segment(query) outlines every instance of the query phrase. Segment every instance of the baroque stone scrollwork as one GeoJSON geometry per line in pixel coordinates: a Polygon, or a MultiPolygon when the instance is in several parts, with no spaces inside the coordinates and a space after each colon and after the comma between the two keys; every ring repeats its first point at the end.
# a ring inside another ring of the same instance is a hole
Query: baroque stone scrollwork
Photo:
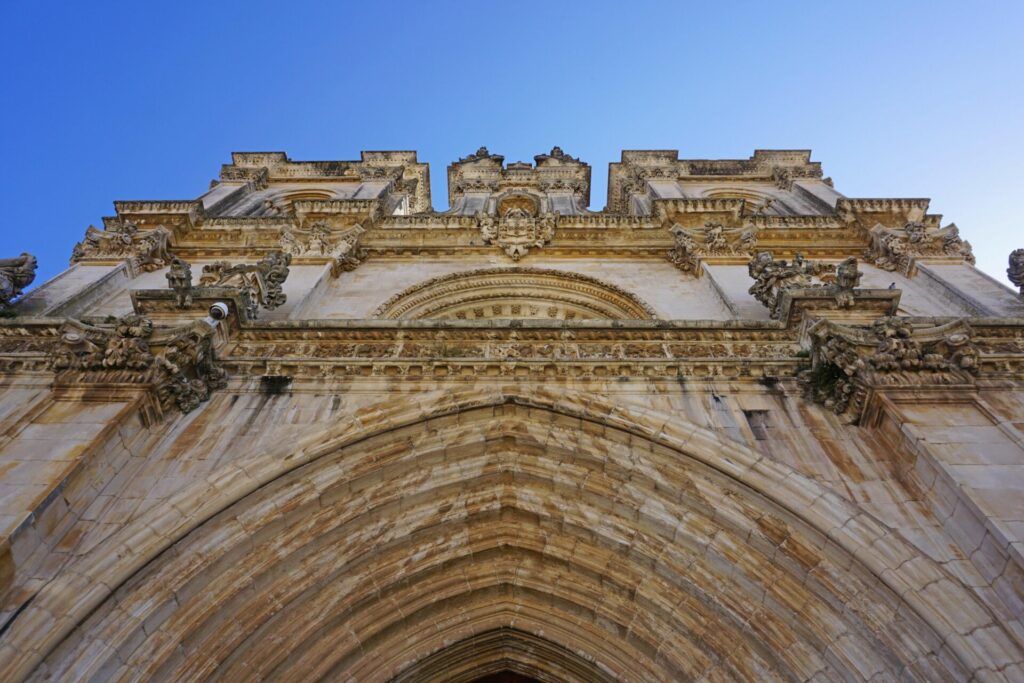
{"type": "Polygon", "coordinates": [[[708,256],[744,256],[749,258],[757,242],[756,232],[752,229],[736,228],[726,228],[721,223],[707,222],[702,228],[688,229],[676,223],[670,230],[676,242],[676,246],[667,253],[667,257],[678,269],[695,274],[699,273],[699,263],[702,258],[708,256]]]}
{"type": "Polygon", "coordinates": [[[332,274],[336,277],[340,272],[353,270],[367,258],[368,251],[360,247],[360,241],[365,230],[361,225],[357,224],[343,231],[334,232],[326,222],[316,221],[307,229],[286,227],[282,229],[280,238],[281,248],[283,252],[292,256],[324,256],[332,258],[332,274]]]}
{"type": "Polygon", "coordinates": [[[13,300],[22,294],[24,289],[34,281],[37,267],[37,259],[32,255],[24,251],[20,256],[14,258],[0,259],[0,314],[10,310],[13,300]]]}
{"type": "MultiPolygon", "coordinates": [[[[806,261],[798,251],[792,263],[783,259],[775,260],[771,252],[760,252],[748,263],[748,273],[755,282],[748,290],[751,295],[768,308],[772,317],[777,318],[780,314],[782,293],[788,290],[815,288],[835,287],[835,267],[828,264],[814,261],[806,261]],[[822,283],[813,283],[814,276],[823,279],[822,283]]],[[[859,283],[859,274],[854,280],[859,283]]],[[[852,267],[856,271],[856,261],[852,267]]],[[[847,281],[851,277],[847,271],[847,281]]]]}
{"type": "Polygon", "coordinates": [[[1009,256],[1009,264],[1007,270],[1007,274],[1008,278],[1013,285],[1019,289],[1021,296],[1024,296],[1024,249],[1015,249],[1009,256]]]}
{"type": "Polygon", "coordinates": [[[222,261],[204,266],[200,282],[200,286],[237,288],[245,301],[245,308],[249,318],[256,318],[261,307],[270,310],[277,308],[286,302],[287,297],[283,290],[283,284],[288,276],[292,255],[281,251],[273,251],[256,264],[239,264],[235,265],[222,261]]]}
{"type": "Polygon", "coordinates": [[[877,267],[889,271],[897,271],[909,276],[913,273],[915,260],[921,257],[954,257],[974,265],[975,260],[970,243],[960,238],[958,227],[954,223],[939,229],[929,228],[921,222],[911,221],[898,230],[877,225],[870,231],[871,245],[864,253],[864,258],[877,267]]]}
{"type": "Polygon", "coordinates": [[[226,374],[214,361],[209,327],[202,322],[155,334],[152,321],[137,315],[130,315],[118,319],[112,328],[93,326],[72,319],[61,328],[61,335],[49,358],[50,367],[57,373],[59,382],[66,385],[99,384],[135,384],[152,386],[162,409],[174,406],[187,413],[209,398],[211,391],[226,386],[226,374]]]}
{"type": "Polygon", "coordinates": [[[160,226],[144,230],[129,222],[123,222],[117,226],[101,230],[93,226],[88,227],[83,241],[76,244],[73,250],[71,261],[76,262],[89,259],[125,259],[130,261],[135,268],[145,272],[157,270],[167,265],[171,258],[168,248],[171,232],[160,226]]]}
{"type": "Polygon", "coordinates": [[[171,261],[169,269],[166,275],[169,287],[175,291],[177,304],[178,308],[188,308],[192,303],[193,284],[191,267],[189,263],[179,258],[175,257],[171,261]]]}
{"type": "Polygon", "coordinates": [[[516,261],[528,254],[531,248],[541,248],[553,239],[559,215],[558,212],[547,213],[537,217],[532,216],[525,209],[513,208],[500,218],[481,212],[477,214],[478,226],[484,243],[497,245],[502,248],[509,257],[516,261]]]}
{"type": "Polygon", "coordinates": [[[874,386],[893,386],[917,384],[946,384],[968,382],[979,371],[980,353],[972,338],[972,329],[963,320],[917,331],[905,318],[886,316],[875,321],[871,328],[849,328],[825,319],[816,323],[809,332],[812,344],[812,367],[800,375],[810,398],[839,415],[847,415],[853,421],[858,420],[863,410],[868,389],[874,386]]]}

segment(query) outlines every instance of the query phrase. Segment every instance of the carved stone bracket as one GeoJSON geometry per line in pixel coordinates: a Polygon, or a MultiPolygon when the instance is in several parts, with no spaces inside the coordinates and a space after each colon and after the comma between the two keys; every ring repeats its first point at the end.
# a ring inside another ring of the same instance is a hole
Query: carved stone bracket
{"type": "Polygon", "coordinates": [[[979,368],[980,354],[972,339],[972,329],[962,320],[930,328],[916,329],[905,319],[893,316],[878,318],[870,328],[852,328],[826,320],[817,321],[808,331],[811,342],[811,368],[800,375],[810,398],[855,423],[861,418],[869,390],[880,387],[893,387],[971,383],[979,368]]]}
{"type": "Polygon", "coordinates": [[[132,223],[121,221],[101,230],[93,226],[88,227],[83,241],[76,244],[71,259],[72,263],[93,259],[123,259],[129,261],[133,268],[147,272],[157,270],[167,265],[171,259],[168,247],[172,232],[161,226],[143,230],[132,223]]]}
{"type": "Polygon", "coordinates": [[[710,256],[738,256],[749,258],[756,247],[757,237],[754,229],[734,228],[726,228],[721,223],[707,222],[702,228],[688,229],[676,223],[670,228],[677,245],[667,253],[667,257],[678,269],[695,274],[700,274],[700,265],[702,258],[710,256]]]}
{"type": "Polygon", "coordinates": [[[287,297],[282,288],[289,272],[292,255],[281,251],[273,251],[256,264],[244,264],[232,265],[223,261],[204,266],[199,285],[206,287],[227,287],[237,289],[245,301],[246,312],[250,319],[256,319],[260,307],[271,310],[286,303],[287,297]]]}
{"type": "Polygon", "coordinates": [[[226,373],[215,364],[211,343],[213,329],[206,322],[198,322],[182,327],[156,332],[151,321],[135,314],[119,318],[112,328],[90,325],[70,319],[62,328],[60,339],[50,353],[49,365],[57,374],[55,385],[70,388],[104,385],[142,385],[152,390],[162,411],[174,407],[187,413],[209,398],[211,391],[226,386],[226,373]]]}
{"type": "Polygon", "coordinates": [[[970,243],[961,239],[956,224],[951,224],[943,228],[930,228],[921,222],[909,221],[900,229],[888,228],[879,224],[870,231],[871,245],[864,253],[865,260],[879,268],[889,271],[897,271],[909,277],[915,272],[915,263],[918,258],[942,258],[962,260],[974,265],[975,260],[970,243]]]}
{"type": "Polygon", "coordinates": [[[1015,249],[1009,256],[1009,264],[1007,270],[1007,274],[1008,278],[1013,285],[1019,289],[1021,296],[1024,296],[1024,249],[1015,249]]]}
{"type": "MultiPolygon", "coordinates": [[[[770,252],[760,252],[748,263],[748,273],[755,282],[749,289],[749,293],[768,308],[772,317],[778,319],[781,312],[782,294],[787,291],[799,289],[803,290],[828,288],[835,289],[837,294],[841,294],[836,284],[836,271],[834,266],[819,262],[805,260],[799,252],[791,263],[785,260],[775,260],[770,252]],[[814,276],[820,278],[822,283],[813,283],[814,276]]],[[[855,283],[859,281],[859,274],[852,278],[855,283]]],[[[847,284],[852,276],[847,272],[847,284]]],[[[856,272],[856,261],[852,267],[856,272]]]]}
{"type": "Polygon", "coordinates": [[[357,224],[343,231],[335,231],[325,222],[319,221],[312,224],[307,229],[286,227],[282,229],[280,238],[281,248],[284,253],[298,257],[327,257],[331,259],[333,276],[337,277],[341,272],[353,270],[366,260],[368,253],[360,244],[362,236],[366,231],[361,225],[357,224]]]}
{"type": "Polygon", "coordinates": [[[541,248],[553,239],[559,215],[558,212],[548,213],[535,217],[520,209],[514,209],[501,218],[480,212],[477,216],[478,224],[484,243],[497,245],[502,248],[509,257],[516,261],[528,254],[531,248],[541,248]]]}
{"type": "Polygon", "coordinates": [[[26,252],[15,258],[0,259],[0,312],[5,312],[10,310],[13,300],[22,294],[23,289],[34,282],[37,265],[37,259],[32,255],[26,252]]]}

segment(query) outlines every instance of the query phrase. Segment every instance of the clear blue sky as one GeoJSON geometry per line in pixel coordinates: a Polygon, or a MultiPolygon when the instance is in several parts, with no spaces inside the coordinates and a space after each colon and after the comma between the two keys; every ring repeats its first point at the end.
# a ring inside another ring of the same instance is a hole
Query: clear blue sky
{"type": "Polygon", "coordinates": [[[114,199],[186,199],[202,193],[232,150],[284,150],[295,159],[352,159],[363,149],[415,149],[430,165],[435,209],[446,208],[445,167],[482,144],[510,160],[529,159],[556,144],[594,166],[593,209],[604,206],[607,166],[625,148],[677,148],[684,157],[746,158],[755,148],[809,148],[847,196],[931,197],[933,210],[956,222],[974,246],[981,267],[1004,281],[1007,253],[1024,245],[1024,2],[856,2],[841,10],[832,2],[424,2],[64,2],[5,0],[0,7],[0,51],[2,55],[3,211],[1,257],[28,250],[40,256],[39,282],[61,270],[88,225],[111,213],[114,199]]]}

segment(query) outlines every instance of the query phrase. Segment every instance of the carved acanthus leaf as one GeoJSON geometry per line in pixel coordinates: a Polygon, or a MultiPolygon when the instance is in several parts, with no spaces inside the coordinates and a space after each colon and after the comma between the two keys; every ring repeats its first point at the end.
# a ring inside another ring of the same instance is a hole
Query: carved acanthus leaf
{"type": "Polygon", "coordinates": [[[812,346],[812,368],[801,375],[810,398],[839,414],[848,414],[854,421],[860,418],[867,392],[870,387],[968,382],[979,370],[980,353],[972,338],[972,330],[965,322],[959,321],[931,328],[916,329],[905,319],[893,316],[879,318],[870,328],[851,328],[826,320],[819,321],[809,330],[812,346]]]}
{"type": "Polygon", "coordinates": [[[283,290],[283,285],[289,273],[289,267],[292,258],[291,254],[280,251],[273,251],[256,264],[241,264],[233,265],[223,261],[204,266],[200,282],[200,286],[226,287],[237,288],[246,303],[246,312],[250,318],[256,318],[260,307],[270,310],[275,309],[286,302],[287,297],[283,290]]]}
{"type": "Polygon", "coordinates": [[[37,265],[36,257],[24,251],[19,257],[0,259],[0,312],[9,310],[14,299],[21,295],[24,289],[34,281],[37,265]]]}
{"type": "Polygon", "coordinates": [[[709,256],[741,256],[749,258],[757,243],[756,231],[748,228],[726,228],[721,223],[708,222],[701,228],[687,229],[678,224],[674,224],[670,231],[675,239],[677,245],[667,253],[668,259],[680,269],[689,272],[698,273],[700,259],[709,256]]]}
{"type": "Polygon", "coordinates": [[[889,271],[897,271],[909,276],[913,273],[915,260],[919,258],[958,258],[974,265],[975,260],[970,243],[961,239],[956,224],[951,224],[942,228],[930,228],[919,222],[908,222],[901,228],[895,229],[877,225],[870,231],[871,245],[864,253],[864,258],[877,267],[889,271]]]}
{"type": "Polygon", "coordinates": [[[83,241],[75,245],[71,259],[72,263],[89,259],[122,259],[129,260],[135,268],[147,272],[157,270],[167,265],[171,258],[168,248],[171,232],[165,228],[160,226],[143,230],[128,222],[122,222],[114,226],[101,230],[93,226],[88,227],[83,241]]]}
{"type": "Polygon", "coordinates": [[[204,323],[198,323],[156,334],[151,320],[135,315],[129,315],[118,320],[112,328],[94,326],[70,319],[62,328],[60,339],[50,353],[49,365],[58,375],[59,383],[71,385],[112,383],[148,385],[153,389],[162,408],[167,409],[174,405],[183,412],[191,411],[208,398],[211,391],[226,386],[226,373],[215,364],[211,345],[212,329],[204,323]]]}
{"type": "Polygon", "coordinates": [[[546,213],[538,217],[531,216],[522,209],[515,209],[500,218],[481,212],[477,214],[477,221],[484,243],[497,245],[503,249],[508,256],[517,261],[528,253],[531,248],[541,248],[553,239],[559,215],[558,212],[546,213]]]}

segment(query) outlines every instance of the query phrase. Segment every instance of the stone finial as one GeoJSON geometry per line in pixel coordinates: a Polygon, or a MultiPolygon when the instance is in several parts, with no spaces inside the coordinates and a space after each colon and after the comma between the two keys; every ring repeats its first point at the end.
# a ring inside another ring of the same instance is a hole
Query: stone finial
{"type": "Polygon", "coordinates": [[[1016,249],[1010,253],[1008,261],[1007,275],[1010,282],[1020,290],[1021,296],[1024,296],[1024,249],[1016,249]]]}
{"type": "Polygon", "coordinates": [[[32,255],[26,252],[17,257],[13,258],[0,259],[0,312],[9,310],[14,299],[21,295],[24,289],[34,281],[37,267],[37,259],[32,255]]]}
{"type": "Polygon", "coordinates": [[[233,265],[223,261],[204,266],[200,282],[200,286],[229,287],[238,289],[246,303],[246,311],[250,318],[256,318],[260,307],[270,310],[275,309],[286,302],[287,297],[283,290],[283,284],[288,276],[292,255],[281,251],[273,251],[256,264],[241,264],[233,265]]]}
{"type": "Polygon", "coordinates": [[[174,257],[171,261],[169,269],[166,275],[169,287],[175,291],[177,298],[177,306],[180,308],[188,308],[192,303],[192,293],[193,287],[191,265],[180,258],[174,257]]]}

